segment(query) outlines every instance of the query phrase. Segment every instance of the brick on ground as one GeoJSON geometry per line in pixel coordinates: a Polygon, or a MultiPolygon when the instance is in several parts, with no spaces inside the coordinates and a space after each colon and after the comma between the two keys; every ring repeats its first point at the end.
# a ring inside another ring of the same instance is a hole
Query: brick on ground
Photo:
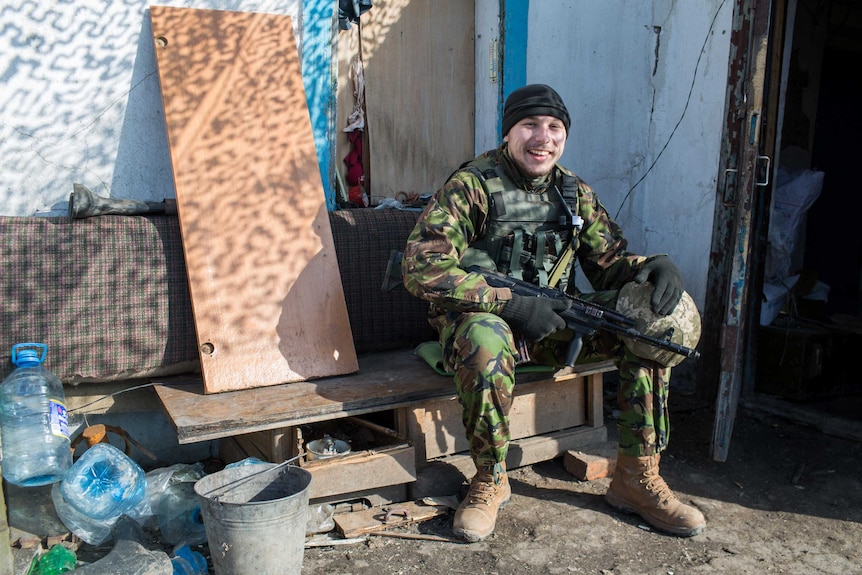
{"type": "Polygon", "coordinates": [[[616,462],[616,443],[608,442],[586,447],[582,450],[568,450],[564,456],[564,468],[579,480],[588,481],[608,477],[613,474],[616,462]]]}

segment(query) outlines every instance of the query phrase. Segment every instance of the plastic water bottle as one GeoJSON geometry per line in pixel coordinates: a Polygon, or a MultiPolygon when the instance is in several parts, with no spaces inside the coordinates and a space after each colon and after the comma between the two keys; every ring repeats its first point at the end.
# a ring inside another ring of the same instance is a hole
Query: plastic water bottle
{"type": "Polygon", "coordinates": [[[86,450],[78,460],[73,464],[60,484],[63,497],[72,506],[82,513],[94,519],[102,519],[117,518],[134,507],[143,499],[146,489],[146,478],[143,469],[134,461],[119,449],[108,443],[99,443],[86,450]]]}
{"type": "Polygon", "coordinates": [[[163,538],[168,544],[177,545],[183,543],[194,545],[203,543],[207,541],[199,499],[194,490],[194,482],[177,482],[169,485],[161,496],[155,509],[159,528],[163,538]]]}
{"type": "Polygon", "coordinates": [[[11,361],[17,367],[0,386],[0,432],[2,436],[2,475],[8,482],[21,486],[40,486],[60,481],[72,464],[67,414],[62,384],[56,376],[42,366],[47,352],[47,345],[39,343],[21,343],[12,346],[11,361]]]}

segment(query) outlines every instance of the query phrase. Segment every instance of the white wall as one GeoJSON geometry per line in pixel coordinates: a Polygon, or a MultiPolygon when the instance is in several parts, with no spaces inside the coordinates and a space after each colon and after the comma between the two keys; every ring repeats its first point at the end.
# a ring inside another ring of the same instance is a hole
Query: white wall
{"type": "Polygon", "coordinates": [[[526,81],[551,84],[561,93],[572,117],[572,129],[562,161],[593,186],[610,214],[616,217],[628,237],[631,250],[640,254],[669,253],[685,275],[687,289],[702,310],[704,305],[721,137],[733,1],[727,0],[704,0],[637,2],[629,0],[534,0],[530,2],[526,81]],[[648,171],[647,175],[627,197],[628,192],[648,171]]]}
{"type": "MultiPolygon", "coordinates": [[[[0,215],[65,215],[73,183],[81,183],[99,195],[153,201],[175,196],[149,21],[149,0],[66,2],[43,0],[12,0],[0,8],[0,133],[0,215]]],[[[297,28],[300,0],[201,0],[197,1],[163,0],[157,4],[180,7],[265,12],[291,15],[297,28]]]]}

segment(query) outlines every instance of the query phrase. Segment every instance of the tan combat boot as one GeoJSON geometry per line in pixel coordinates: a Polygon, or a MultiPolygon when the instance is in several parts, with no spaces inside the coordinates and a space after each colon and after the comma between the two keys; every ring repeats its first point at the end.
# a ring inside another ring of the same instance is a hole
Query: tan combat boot
{"type": "Polygon", "coordinates": [[[477,542],[486,538],[494,531],[498,510],[508,502],[511,496],[511,489],[506,472],[505,463],[499,463],[495,466],[479,468],[472,480],[469,491],[457,510],[454,517],[453,530],[455,535],[469,542],[477,542]]]}
{"type": "Polygon", "coordinates": [[[659,474],[659,465],[660,455],[638,457],[619,455],[611,484],[606,495],[606,501],[613,507],[622,511],[638,514],[647,522],[658,529],[679,536],[688,537],[701,533],[706,527],[705,519],[701,512],[692,506],[680,502],[659,474]]]}

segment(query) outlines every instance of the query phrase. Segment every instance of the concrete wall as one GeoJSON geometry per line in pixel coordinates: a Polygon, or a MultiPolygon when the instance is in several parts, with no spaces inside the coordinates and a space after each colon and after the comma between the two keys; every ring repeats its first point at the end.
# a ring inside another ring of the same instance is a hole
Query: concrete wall
{"type": "MultiPolygon", "coordinates": [[[[66,2],[46,0],[13,0],[0,7],[0,145],[0,215],[64,215],[73,183],[83,184],[99,195],[153,201],[175,196],[149,21],[149,0],[66,2]]],[[[328,173],[331,151],[326,149],[329,118],[331,39],[335,0],[163,0],[160,5],[207,9],[253,11],[291,15],[298,41],[303,43],[303,61],[307,92],[323,174],[328,173]],[[305,74],[306,68],[323,68],[324,74],[305,74]]]]}
{"type": "Polygon", "coordinates": [[[720,0],[694,0],[684,3],[663,2],[635,3],[624,0],[604,1],[562,2],[554,13],[548,3],[531,2],[528,81],[557,82],[573,116],[573,130],[563,160],[596,189],[607,209],[622,226],[635,253],[669,253],[686,276],[688,290],[700,306],[704,302],[723,114],[732,3],[720,0]],[[557,53],[567,54],[564,67],[541,55],[553,53],[554,42],[564,43],[557,53]]]}
{"type": "MultiPolygon", "coordinates": [[[[533,0],[529,2],[526,56],[526,81],[551,84],[562,94],[572,117],[572,129],[562,161],[594,187],[611,215],[622,225],[633,251],[640,254],[669,253],[681,268],[689,291],[702,310],[704,303],[721,136],[733,1],[709,0],[634,2],[630,0],[533,0]]],[[[477,142],[489,142],[488,130],[497,126],[488,121],[487,111],[477,115],[477,142]]],[[[477,19],[477,30],[487,29],[487,23],[477,19]]],[[[487,49],[485,44],[477,43],[477,54],[487,49]]],[[[488,89],[488,82],[483,79],[479,86],[488,89]]]]}

